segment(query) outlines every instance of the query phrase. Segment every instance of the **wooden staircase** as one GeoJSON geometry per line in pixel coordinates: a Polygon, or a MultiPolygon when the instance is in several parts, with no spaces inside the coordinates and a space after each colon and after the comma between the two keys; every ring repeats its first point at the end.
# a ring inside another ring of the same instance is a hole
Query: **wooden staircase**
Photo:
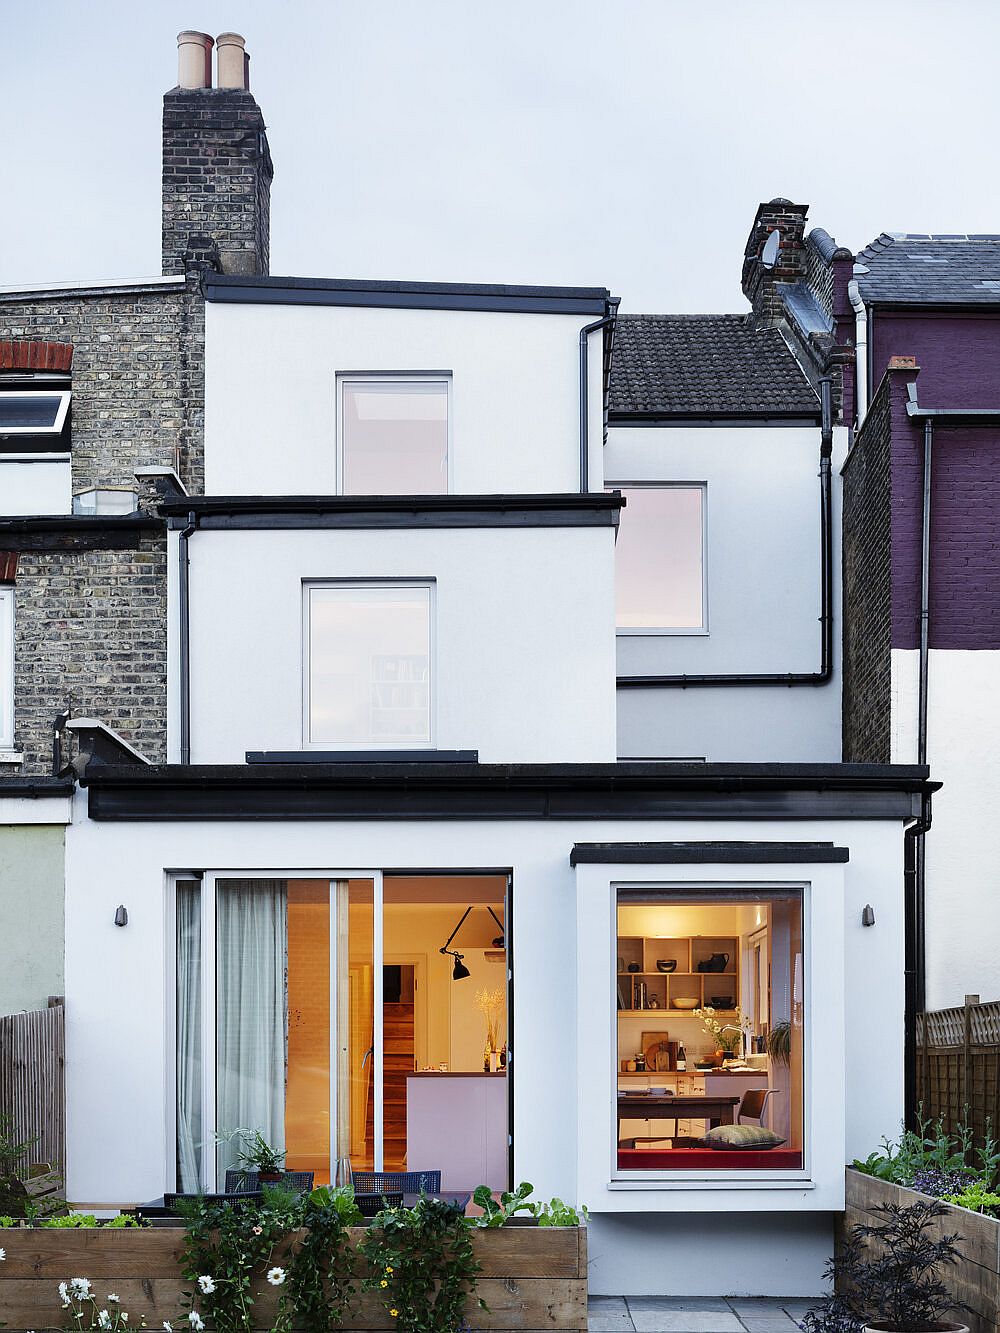
{"type": "MultiPolygon", "coordinates": [[[[404,1170],[406,1166],[406,1078],[414,1069],[414,1007],[412,1002],[387,1003],[383,1007],[383,1032],[384,1052],[383,1075],[383,1131],[384,1165],[386,1170],[404,1170]]],[[[369,1098],[365,1146],[371,1154],[374,1142],[374,1097],[369,1098]]]]}

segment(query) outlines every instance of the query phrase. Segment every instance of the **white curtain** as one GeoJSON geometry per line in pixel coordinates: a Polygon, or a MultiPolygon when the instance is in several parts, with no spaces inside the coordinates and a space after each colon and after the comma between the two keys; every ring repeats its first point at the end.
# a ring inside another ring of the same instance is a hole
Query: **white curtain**
{"type": "MultiPolygon", "coordinates": [[[[285,1098],[287,1031],[287,885],[285,880],[220,880],[217,898],[217,1129],[220,1134],[239,1128],[258,1130],[272,1147],[285,1148],[285,1098]]],[[[224,1188],[226,1170],[238,1166],[240,1141],[220,1142],[217,1157],[218,1187],[224,1188]]]]}
{"type": "Polygon", "coordinates": [[[200,884],[185,880],[176,885],[177,976],[177,1061],[176,1070],[177,1114],[177,1164],[178,1188],[185,1192],[197,1192],[200,1188],[202,1138],[201,1127],[202,1070],[201,1063],[201,912],[200,884]]]}

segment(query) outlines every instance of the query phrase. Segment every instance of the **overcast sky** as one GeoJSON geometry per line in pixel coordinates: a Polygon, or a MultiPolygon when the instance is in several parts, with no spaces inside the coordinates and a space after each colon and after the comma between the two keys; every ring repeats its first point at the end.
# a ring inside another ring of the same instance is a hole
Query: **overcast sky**
{"type": "Polygon", "coordinates": [[[271,272],[315,276],[607,285],[631,311],[743,310],[739,281],[743,249],[757,203],[778,195],[811,204],[810,220],[856,251],[881,230],[1000,232],[996,86],[1000,7],[996,0],[794,0],[509,0],[488,4],[478,0],[91,0],[0,0],[0,73],[5,111],[0,150],[0,284],[158,273],[161,94],[176,82],[176,33],[183,28],[244,33],[251,56],[252,87],[266,119],[276,174],[272,191],[271,272]]]}

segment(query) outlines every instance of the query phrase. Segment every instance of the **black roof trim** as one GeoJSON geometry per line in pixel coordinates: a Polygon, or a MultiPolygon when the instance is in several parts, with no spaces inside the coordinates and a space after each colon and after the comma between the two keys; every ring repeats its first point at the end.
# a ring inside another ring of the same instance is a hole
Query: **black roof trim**
{"type": "Polygon", "coordinates": [[[458,527],[615,525],[624,500],[619,492],[539,494],[375,496],[281,496],[189,497],[164,502],[159,507],[173,529],[186,524],[188,514],[194,513],[201,527],[208,529],[260,528],[264,529],[458,527]]]}
{"type": "Polygon", "coordinates": [[[270,304],[295,304],[562,314],[601,316],[608,314],[611,297],[608,289],[593,287],[565,287],[417,282],[367,281],[335,279],[206,274],[202,288],[208,301],[270,304]]]}
{"type": "Polygon", "coordinates": [[[124,533],[160,529],[164,527],[162,520],[153,515],[138,512],[126,515],[74,515],[17,517],[0,519],[0,534],[74,533],[78,534],[103,533],[124,533]]]}
{"type": "Polygon", "coordinates": [[[478,750],[442,750],[410,751],[402,750],[370,751],[300,751],[245,751],[246,762],[251,765],[270,764],[314,764],[371,763],[375,764],[396,763],[452,763],[478,764],[478,750]]]}
{"type": "Polygon", "coordinates": [[[43,776],[33,777],[11,776],[0,776],[0,798],[22,797],[37,798],[71,796],[75,789],[75,782],[70,778],[43,776]]]}
{"type": "Polygon", "coordinates": [[[845,863],[849,861],[849,849],[836,846],[832,843],[796,842],[703,841],[699,842],[585,843],[575,844],[570,855],[570,865],[587,864],[742,864],[845,863]]]}
{"type": "Polygon", "coordinates": [[[807,414],[801,411],[749,410],[731,413],[715,412],[701,414],[688,411],[669,412],[659,411],[628,411],[620,410],[609,412],[609,426],[650,426],[735,427],[762,428],[769,425],[786,426],[812,426],[821,421],[821,411],[807,414]]]}
{"type": "Polygon", "coordinates": [[[366,763],[137,767],[107,768],[85,775],[91,819],[100,820],[378,820],[387,818],[453,820],[681,819],[915,819],[925,798],[941,784],[928,782],[926,766],[678,764],[637,762],[614,764],[513,765],[366,763]]]}

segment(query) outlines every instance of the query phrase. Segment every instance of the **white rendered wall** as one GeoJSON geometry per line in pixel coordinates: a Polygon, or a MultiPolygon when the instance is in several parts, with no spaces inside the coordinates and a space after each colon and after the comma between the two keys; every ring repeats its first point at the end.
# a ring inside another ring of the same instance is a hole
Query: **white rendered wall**
{"type": "Polygon", "coordinates": [[[0,457],[0,516],[24,516],[69,515],[72,507],[71,463],[68,456],[58,461],[47,459],[14,460],[0,457]]]}
{"type": "MultiPolygon", "coordinates": [[[[794,822],[462,822],[429,821],[135,824],[90,822],[85,816],[86,793],[81,791],[67,841],[67,1051],[69,1196],[80,1203],[109,1204],[152,1198],[163,1191],[168,1162],[166,1071],[172,1036],[168,1029],[167,960],[174,946],[166,931],[164,876],[170,867],[316,875],[348,868],[509,866],[513,869],[515,1176],[533,1181],[537,1194],[587,1202],[598,1220],[596,1260],[604,1290],[619,1290],[635,1267],[628,1253],[629,1226],[612,1220],[620,1203],[602,1181],[584,1194],[578,1175],[578,1123],[612,1108],[588,1108],[580,1095],[594,1061],[611,1057],[590,1039],[581,1054],[572,1005],[577,994],[576,877],[567,859],[574,841],[720,839],[826,840],[852,849],[843,873],[844,1007],[846,1129],[820,1147],[830,1163],[867,1153],[902,1117],[902,836],[898,823],[794,822]],[[128,1069],[126,1092],[108,1099],[108,1071],[128,1069]],[[869,901],[876,909],[876,928],[861,928],[861,909],[869,901]],[[112,920],[118,903],[128,906],[129,926],[118,930],[112,920]]],[[[760,1254],[770,1239],[772,1264],[755,1268],[733,1255],[733,1285],[771,1295],[784,1268],[790,1216],[800,1219],[801,1200],[749,1188],[728,1204],[729,1221],[718,1212],[695,1216],[689,1191],[648,1190],[635,1217],[672,1212],[691,1244],[710,1251],[737,1211],[754,1215],[746,1255],[760,1254]]],[[[801,1225],[804,1262],[814,1274],[819,1220],[801,1225]]],[[[705,1289],[707,1263],[676,1279],[680,1295],[705,1289]]],[[[614,952],[610,912],[598,937],[587,946],[614,952]]],[[[815,1050],[812,1059],[838,1065],[839,1052],[815,1050]]],[[[607,1027],[614,1016],[609,991],[607,1027]]]]}
{"type": "Polygon", "coordinates": [[[243,763],[246,751],[302,749],[302,582],[309,579],[433,578],[433,745],[439,749],[478,749],[481,762],[613,762],[615,758],[613,592],[613,527],[279,531],[200,531],[190,538],[191,708],[192,763],[243,763]]]}
{"type": "MultiPolygon", "coordinates": [[[[612,427],[605,453],[605,475],[609,484],[648,481],[707,483],[707,634],[619,635],[619,675],[710,673],[715,674],[817,672],[820,665],[820,560],[819,427],[612,427]]],[[[618,696],[620,757],[701,758],[712,761],[838,762],[841,756],[840,465],[846,445],[846,431],[834,431],[833,480],[833,554],[834,674],[826,686],[622,689],[618,696]]]]}
{"type": "MultiPolygon", "coordinates": [[[[457,494],[488,493],[572,492],[580,489],[579,440],[579,330],[595,317],[477,312],[208,303],[206,313],[206,394],[205,427],[206,494],[336,494],[336,374],[346,372],[449,371],[452,376],[452,491],[457,494]]],[[[602,425],[601,334],[592,334],[589,359],[591,456],[599,489],[602,425]]]]}
{"type": "MultiPolygon", "coordinates": [[[[1000,711],[1000,651],[930,650],[928,668],[929,699],[927,749],[931,778],[944,784],[932,801],[932,826],[926,837],[926,1003],[929,1010],[963,1004],[965,994],[979,994],[984,1002],[1000,998],[1000,910],[995,829],[1000,802],[1000,711]]],[[[892,650],[892,763],[916,763],[919,655],[916,650],[892,650]]]]}

